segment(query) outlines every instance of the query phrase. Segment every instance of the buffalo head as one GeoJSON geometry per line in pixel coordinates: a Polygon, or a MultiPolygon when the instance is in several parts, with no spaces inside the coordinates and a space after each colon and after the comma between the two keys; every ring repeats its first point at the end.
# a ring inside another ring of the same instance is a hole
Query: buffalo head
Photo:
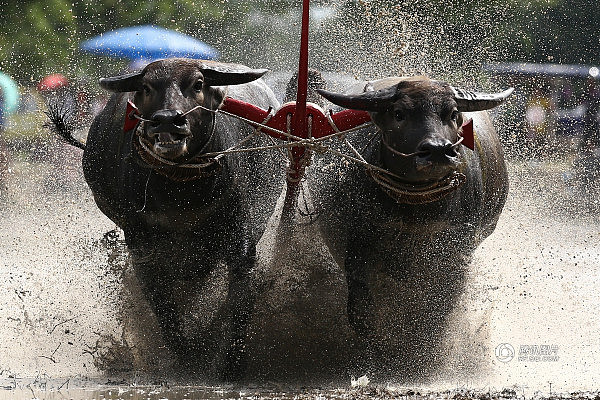
{"type": "Polygon", "coordinates": [[[101,87],[114,92],[135,92],[134,102],[145,121],[141,126],[141,138],[151,146],[152,151],[161,157],[175,161],[184,161],[197,155],[205,149],[211,139],[211,133],[214,128],[214,114],[205,109],[215,110],[219,107],[226,93],[224,86],[246,83],[260,78],[267,70],[254,70],[241,65],[198,60],[174,58],[157,61],[145,67],[142,71],[99,80],[101,87]]]}
{"type": "Polygon", "coordinates": [[[380,160],[384,168],[400,177],[408,184],[416,186],[429,184],[444,179],[458,169],[461,163],[461,157],[458,146],[463,120],[462,112],[482,111],[500,105],[511,93],[513,89],[497,94],[488,94],[468,92],[425,77],[399,78],[395,77],[367,83],[360,94],[338,94],[318,89],[320,94],[335,104],[347,108],[369,111],[374,122],[381,132],[382,136],[380,160]]]}

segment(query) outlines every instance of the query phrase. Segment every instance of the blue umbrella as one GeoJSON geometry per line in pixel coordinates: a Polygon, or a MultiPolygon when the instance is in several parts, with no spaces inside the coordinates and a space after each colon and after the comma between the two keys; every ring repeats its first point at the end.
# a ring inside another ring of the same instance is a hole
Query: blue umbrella
{"type": "Polygon", "coordinates": [[[214,59],[218,57],[218,51],[210,46],[192,37],[177,32],[152,25],[146,25],[123,28],[108,32],[83,42],[80,47],[84,51],[95,54],[134,59],[156,59],[172,57],[179,57],[205,59],[214,59]]]}

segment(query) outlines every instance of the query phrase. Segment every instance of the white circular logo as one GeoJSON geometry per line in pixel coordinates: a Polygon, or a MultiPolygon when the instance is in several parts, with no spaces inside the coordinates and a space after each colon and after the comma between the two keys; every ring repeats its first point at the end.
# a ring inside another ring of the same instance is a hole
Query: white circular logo
{"type": "Polygon", "coordinates": [[[500,361],[505,363],[509,362],[513,359],[515,355],[515,351],[512,345],[508,343],[501,343],[496,347],[495,352],[496,358],[500,361]]]}

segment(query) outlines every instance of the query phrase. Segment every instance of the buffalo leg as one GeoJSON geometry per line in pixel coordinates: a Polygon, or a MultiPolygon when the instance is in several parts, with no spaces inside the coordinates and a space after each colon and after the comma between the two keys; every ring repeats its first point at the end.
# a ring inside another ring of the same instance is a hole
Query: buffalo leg
{"type": "Polygon", "coordinates": [[[249,226],[243,222],[231,224],[236,228],[229,231],[229,246],[227,260],[229,267],[228,294],[224,314],[225,325],[224,340],[222,347],[223,362],[220,376],[227,381],[238,381],[242,379],[245,373],[247,364],[246,343],[249,323],[255,306],[255,295],[252,289],[252,274],[256,261],[256,242],[252,239],[249,226]]]}
{"type": "Polygon", "coordinates": [[[229,322],[229,328],[225,335],[226,341],[224,344],[224,357],[221,375],[226,381],[237,381],[243,378],[246,368],[247,361],[245,351],[247,330],[249,322],[253,311],[255,299],[251,289],[251,272],[256,257],[248,255],[234,265],[231,266],[229,276],[230,276],[228,293],[228,299],[226,313],[226,318],[229,322]]]}
{"type": "Polygon", "coordinates": [[[131,235],[126,234],[126,238],[129,236],[128,244],[132,258],[133,266],[137,277],[143,287],[146,298],[155,313],[163,338],[172,351],[176,354],[182,367],[186,367],[186,358],[182,358],[181,355],[189,354],[189,344],[187,340],[181,333],[181,322],[176,298],[174,294],[176,287],[175,277],[170,270],[173,260],[172,255],[159,250],[161,246],[155,244],[160,241],[150,241],[148,236],[137,233],[133,240],[131,235]]]}
{"type": "Polygon", "coordinates": [[[360,364],[366,361],[367,365],[357,365],[357,367],[362,368],[372,364],[372,359],[375,355],[377,350],[372,346],[377,345],[374,335],[374,304],[369,282],[370,267],[364,255],[368,253],[366,247],[368,240],[355,240],[352,242],[362,244],[348,249],[345,261],[345,268],[348,290],[347,311],[349,324],[359,337],[363,343],[366,358],[357,357],[357,361],[361,359],[360,364]]]}

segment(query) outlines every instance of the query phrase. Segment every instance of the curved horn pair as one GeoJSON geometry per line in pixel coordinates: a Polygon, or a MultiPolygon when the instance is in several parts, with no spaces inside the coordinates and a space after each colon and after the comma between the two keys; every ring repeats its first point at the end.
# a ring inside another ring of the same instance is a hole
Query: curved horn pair
{"type": "MultiPolygon", "coordinates": [[[[375,91],[366,91],[357,95],[347,95],[335,93],[324,90],[318,89],[318,93],[334,104],[347,108],[374,112],[383,111],[389,107],[393,101],[397,100],[397,85],[375,91]]],[[[493,108],[503,103],[513,91],[515,88],[510,88],[500,93],[496,93],[492,94],[472,92],[450,86],[459,111],[464,112],[480,111],[493,108]]]]}
{"type": "MultiPolygon", "coordinates": [[[[263,76],[269,70],[265,69],[251,69],[242,65],[217,63],[209,64],[199,63],[199,67],[202,72],[204,79],[204,83],[209,86],[215,86],[234,85],[246,83],[253,81],[263,76]]],[[[142,90],[143,78],[148,66],[144,70],[119,76],[100,79],[100,86],[105,89],[114,92],[130,92],[142,90]]],[[[148,65],[151,66],[156,63],[164,62],[164,59],[148,65]]]]}

